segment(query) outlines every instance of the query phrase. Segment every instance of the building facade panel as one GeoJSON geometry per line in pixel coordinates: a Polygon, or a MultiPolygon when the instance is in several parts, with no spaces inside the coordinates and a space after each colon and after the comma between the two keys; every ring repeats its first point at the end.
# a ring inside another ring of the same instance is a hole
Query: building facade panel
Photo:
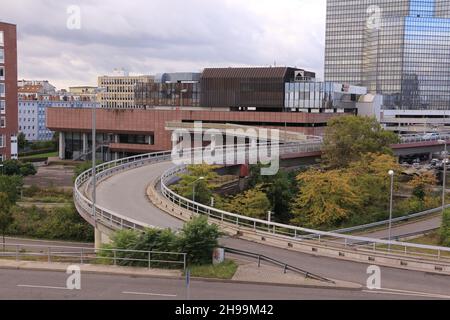
{"type": "Polygon", "coordinates": [[[17,145],[18,120],[17,103],[17,43],[16,26],[11,24],[0,22],[0,137],[0,162],[7,159],[13,158],[17,158],[18,154],[17,145]]]}

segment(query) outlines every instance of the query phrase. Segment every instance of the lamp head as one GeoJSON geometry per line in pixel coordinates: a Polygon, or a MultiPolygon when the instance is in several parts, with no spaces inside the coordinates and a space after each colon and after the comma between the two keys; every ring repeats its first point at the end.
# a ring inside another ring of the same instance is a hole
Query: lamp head
{"type": "Polygon", "coordinates": [[[389,170],[388,174],[390,175],[388,176],[393,176],[394,175],[394,171],[393,170],[389,170]]]}

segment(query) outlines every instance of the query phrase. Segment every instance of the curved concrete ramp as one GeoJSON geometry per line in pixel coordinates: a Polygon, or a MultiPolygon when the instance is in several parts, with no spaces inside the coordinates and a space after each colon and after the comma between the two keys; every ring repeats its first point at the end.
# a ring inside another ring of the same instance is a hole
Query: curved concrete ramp
{"type": "Polygon", "coordinates": [[[163,163],[153,164],[120,173],[111,177],[106,181],[98,185],[97,190],[97,204],[100,206],[132,219],[152,225],[156,227],[175,229],[181,229],[183,222],[163,212],[159,209],[153,206],[146,196],[146,190],[149,184],[157,179],[161,173],[173,166],[172,162],[165,162],[163,163]]]}

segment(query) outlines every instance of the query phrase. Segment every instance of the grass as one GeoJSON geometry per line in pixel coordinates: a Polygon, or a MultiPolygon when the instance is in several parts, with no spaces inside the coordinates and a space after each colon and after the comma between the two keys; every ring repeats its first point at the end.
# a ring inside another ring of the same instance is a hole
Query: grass
{"type": "Polygon", "coordinates": [[[232,279],[238,268],[238,265],[232,260],[226,260],[222,263],[217,265],[202,265],[192,266],[189,268],[191,272],[191,277],[209,278],[222,279],[227,280],[232,279]]]}
{"type": "Polygon", "coordinates": [[[21,157],[20,160],[27,160],[38,159],[43,158],[56,157],[58,156],[58,152],[54,151],[56,152],[51,152],[39,154],[33,155],[31,156],[21,157]]]}
{"type": "Polygon", "coordinates": [[[409,242],[419,244],[435,246],[440,246],[440,238],[439,231],[434,231],[434,232],[418,238],[408,241],[409,242]]]}

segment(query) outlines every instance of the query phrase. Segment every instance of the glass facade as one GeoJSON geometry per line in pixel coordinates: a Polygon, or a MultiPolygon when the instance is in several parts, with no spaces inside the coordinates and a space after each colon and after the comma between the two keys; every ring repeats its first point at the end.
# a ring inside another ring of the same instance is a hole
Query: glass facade
{"type": "Polygon", "coordinates": [[[420,109],[439,110],[450,109],[450,0],[400,0],[396,1],[376,0],[327,0],[327,21],[325,75],[325,80],[366,86],[370,92],[376,92],[385,96],[384,104],[386,108],[399,109],[420,109]]]}

